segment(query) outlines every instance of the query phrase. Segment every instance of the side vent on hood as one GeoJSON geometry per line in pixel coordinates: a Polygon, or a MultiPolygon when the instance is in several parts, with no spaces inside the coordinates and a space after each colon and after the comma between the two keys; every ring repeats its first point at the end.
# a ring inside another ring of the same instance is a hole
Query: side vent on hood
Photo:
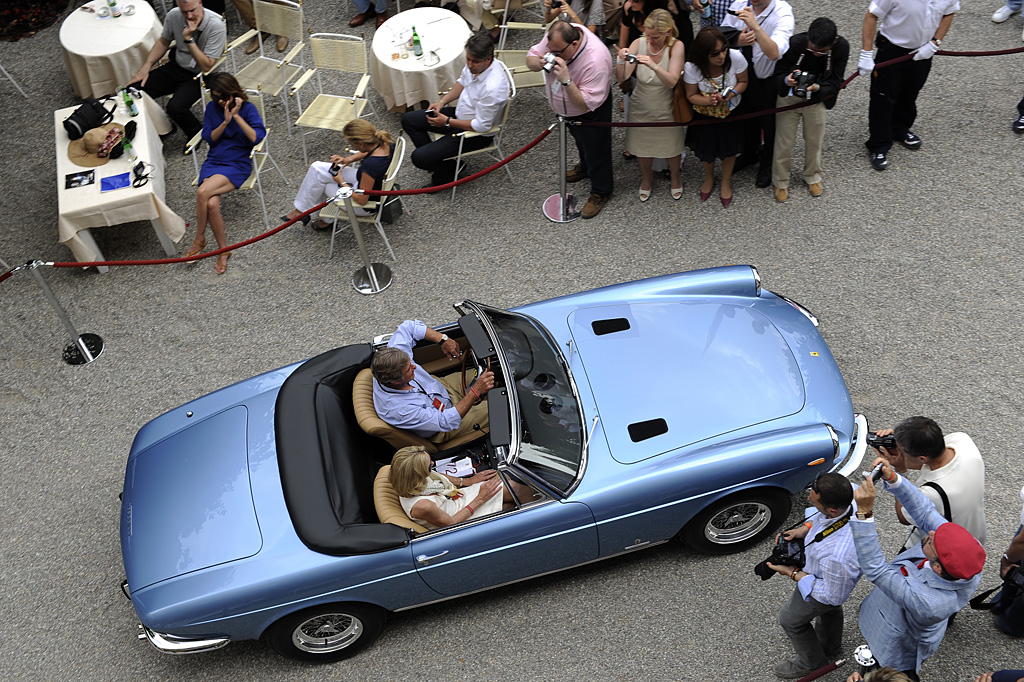
{"type": "Polygon", "coordinates": [[[633,442],[640,442],[668,432],[667,422],[663,418],[659,418],[642,422],[633,423],[628,426],[628,430],[630,437],[633,442]]]}
{"type": "Polygon", "coordinates": [[[630,326],[629,320],[625,318],[613,318],[609,319],[593,320],[592,325],[594,333],[598,336],[628,330],[630,326]]]}

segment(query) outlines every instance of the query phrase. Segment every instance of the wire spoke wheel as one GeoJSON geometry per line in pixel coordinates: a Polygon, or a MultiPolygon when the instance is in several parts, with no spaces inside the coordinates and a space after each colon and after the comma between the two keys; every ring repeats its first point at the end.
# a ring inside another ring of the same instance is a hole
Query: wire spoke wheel
{"type": "Polygon", "coordinates": [[[297,649],[313,653],[330,653],[346,647],[358,640],[363,632],[363,624],[358,618],[350,614],[342,613],[330,613],[314,617],[299,624],[293,631],[292,640],[297,649]]]}

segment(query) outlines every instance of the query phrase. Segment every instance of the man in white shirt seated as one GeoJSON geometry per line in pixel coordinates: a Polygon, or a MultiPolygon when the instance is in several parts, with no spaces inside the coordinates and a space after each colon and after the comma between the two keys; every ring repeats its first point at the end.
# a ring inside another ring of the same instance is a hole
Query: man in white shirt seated
{"type": "MultiPolygon", "coordinates": [[[[458,156],[459,138],[454,136],[463,131],[486,132],[499,123],[509,96],[509,84],[501,62],[494,59],[494,42],[483,32],[472,35],[466,43],[466,64],[456,84],[439,100],[431,104],[428,109],[408,112],[401,119],[402,126],[415,146],[411,159],[415,166],[432,173],[431,187],[454,181],[456,161],[448,158],[458,156]],[[430,132],[443,136],[432,142],[430,132]],[[458,99],[457,108],[448,105],[458,99]]],[[[491,145],[491,135],[466,137],[462,147],[464,153],[491,145]]]]}

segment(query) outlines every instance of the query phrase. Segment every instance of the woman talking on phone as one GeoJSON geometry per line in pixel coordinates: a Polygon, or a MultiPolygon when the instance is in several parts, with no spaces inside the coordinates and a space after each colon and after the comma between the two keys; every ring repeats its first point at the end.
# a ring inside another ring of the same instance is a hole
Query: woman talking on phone
{"type": "MultiPolygon", "coordinates": [[[[219,248],[228,246],[220,206],[220,196],[239,187],[252,173],[251,151],[267,134],[256,106],[252,104],[234,76],[224,72],[216,72],[205,77],[212,101],[205,108],[202,137],[209,145],[209,153],[200,170],[196,202],[197,233],[185,257],[195,256],[203,250],[206,244],[205,232],[208,223],[212,229],[219,248]]],[[[224,274],[231,252],[225,252],[218,257],[214,269],[217,274],[224,274]]]]}

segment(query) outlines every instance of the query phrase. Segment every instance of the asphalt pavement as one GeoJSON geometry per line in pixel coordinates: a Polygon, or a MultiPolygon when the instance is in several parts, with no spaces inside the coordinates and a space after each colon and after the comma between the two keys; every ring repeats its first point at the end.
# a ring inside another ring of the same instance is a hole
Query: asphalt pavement
{"type": "MultiPolygon", "coordinates": [[[[377,643],[351,661],[319,667],[287,662],[256,641],[189,658],[164,656],[137,640],[134,612],[117,587],[123,575],[118,542],[118,496],[133,435],[150,418],[207,392],[342,344],[364,342],[413,316],[434,324],[452,319],[451,303],[466,298],[504,307],[648,276],[732,263],[756,264],[767,288],[800,301],[814,312],[849,384],[855,407],[878,429],[917,413],[934,417],[946,431],[972,434],[987,462],[988,561],[982,586],[996,584],[998,559],[1019,523],[1024,369],[1018,346],[1024,332],[1020,176],[1023,139],[1012,132],[1023,55],[979,58],[937,56],[919,105],[920,152],[894,148],[888,172],[872,171],[863,144],[867,129],[867,79],[855,78],[828,117],[823,197],[813,198],[802,188],[797,157],[789,203],[776,204],[770,190],[755,189],[752,170],[737,175],[733,206],[698,202],[699,163],[684,161],[684,199],[672,202],[667,180],[657,178],[650,202],[638,201],[639,168],[621,157],[623,130],[615,130],[616,194],[598,218],[558,226],[542,217],[541,202],[557,190],[557,149],[554,135],[512,163],[513,183],[500,171],[461,188],[453,204],[447,194],[408,198],[406,215],[385,229],[398,257],[393,263],[376,233],[365,231],[370,254],[395,270],[394,286],[377,296],[360,296],[349,285],[360,258],[350,233],[340,235],[334,259],[327,259],[329,237],[298,225],[234,253],[225,276],[214,275],[212,259],[191,265],[41,270],[79,331],[102,335],[107,347],[94,364],[72,368],[60,359],[70,339],[30,275],[20,272],[0,285],[0,502],[4,531],[0,536],[0,660],[5,680],[177,680],[402,680],[446,678],[528,680],[772,680],[771,664],[791,653],[775,616],[793,586],[781,578],[762,583],[751,571],[770,545],[727,557],[698,556],[679,543],[397,615],[377,643]]],[[[26,100],[0,80],[0,259],[9,264],[70,260],[72,254],[57,241],[51,110],[77,103],[60,55],[57,24],[26,40],[0,44],[0,60],[31,96],[26,100]]],[[[924,681],[966,681],[979,672],[1024,664],[1021,644],[997,631],[986,613],[964,611],[923,670],[924,681]]],[[[1021,17],[996,26],[989,19],[997,4],[970,4],[958,13],[942,49],[976,51],[1021,47],[1021,17]]],[[[271,216],[286,213],[304,169],[297,135],[287,135],[282,104],[269,105],[272,151],[291,182],[266,176],[271,216]]],[[[147,223],[94,230],[99,245],[110,260],[164,257],[147,223]]],[[[514,103],[505,152],[521,148],[554,121],[539,90],[527,90],[514,103]]],[[[181,134],[166,142],[167,203],[188,221],[195,220],[191,162],[180,155],[181,134]]],[[[851,43],[854,71],[866,3],[817,3],[793,2],[799,31],[821,12],[830,15],[851,43]]],[[[263,232],[257,197],[232,196],[223,202],[231,242],[263,232]]],[[[312,30],[349,33],[350,4],[307,0],[307,20],[312,30]]],[[[906,536],[884,496],[877,523],[887,555],[893,556],[906,536]]],[[[861,643],[855,611],[871,586],[862,581],[847,604],[846,653],[861,643]]],[[[337,136],[309,137],[318,159],[341,146],[337,136]]],[[[404,187],[419,187],[428,177],[407,164],[399,179],[404,187]]],[[[384,112],[377,124],[397,133],[398,115],[384,112]]],[[[822,679],[845,680],[851,665],[822,679]]],[[[229,8],[230,35],[242,32],[229,8]]],[[[651,353],[673,354],[652,339],[651,353]]],[[[183,255],[193,231],[178,246],[183,255]]]]}

